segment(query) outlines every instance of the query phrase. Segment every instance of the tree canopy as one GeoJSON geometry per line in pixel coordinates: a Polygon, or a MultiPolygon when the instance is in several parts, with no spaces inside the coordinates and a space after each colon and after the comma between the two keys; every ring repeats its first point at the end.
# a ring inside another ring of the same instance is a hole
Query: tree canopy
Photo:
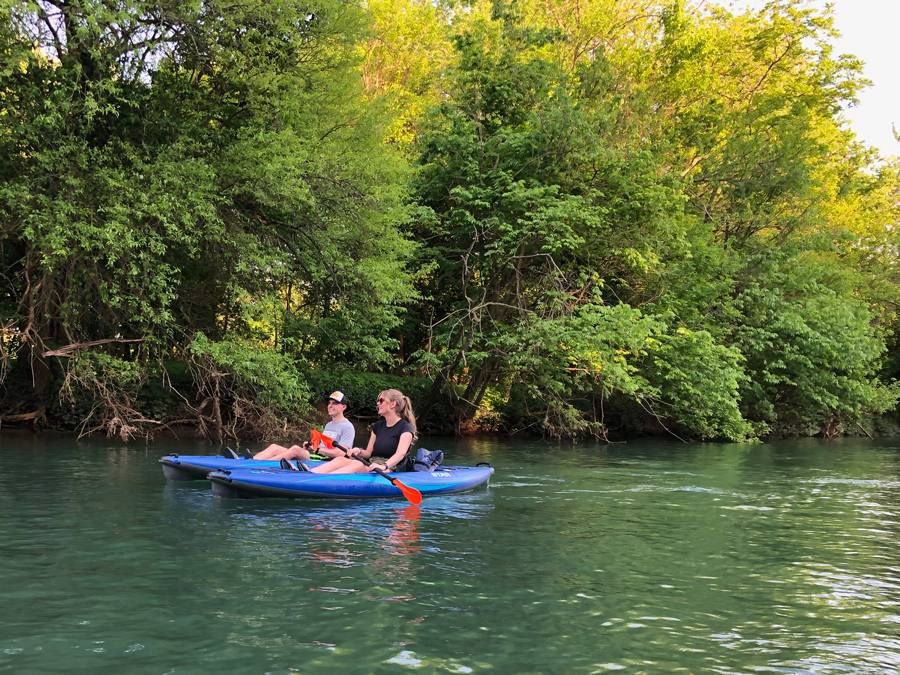
{"type": "Polygon", "coordinates": [[[0,417],[132,437],[184,422],[218,438],[286,434],[305,423],[321,384],[340,377],[359,389],[350,398],[367,400],[388,380],[416,393],[424,428],[609,438],[641,433],[738,440],[769,434],[837,434],[897,408],[898,163],[859,143],[841,114],[865,83],[858,58],[834,53],[832,18],[798,0],[774,0],[758,12],[735,13],[715,5],[653,0],[381,1],[106,2],[102,0],[0,0],[0,258],[2,323],[0,417]]]}

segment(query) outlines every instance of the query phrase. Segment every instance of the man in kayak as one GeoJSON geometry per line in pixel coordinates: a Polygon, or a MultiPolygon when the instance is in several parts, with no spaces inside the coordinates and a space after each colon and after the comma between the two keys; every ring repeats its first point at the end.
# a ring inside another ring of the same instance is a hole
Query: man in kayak
{"type": "Polygon", "coordinates": [[[366,449],[356,448],[340,443],[343,447],[349,448],[346,454],[335,446],[337,457],[326,463],[311,469],[315,473],[361,473],[379,468],[384,471],[405,471],[409,468],[408,453],[417,434],[415,417],[410,399],[397,389],[389,389],[380,393],[376,402],[376,409],[381,418],[371,426],[370,437],[366,449]]]}
{"type": "MultiPolygon", "coordinates": [[[[348,406],[348,400],[342,391],[334,391],[327,397],[327,409],[330,420],[324,427],[323,434],[344,447],[352,447],[355,439],[355,429],[350,421],[345,418],[344,414],[348,406]]],[[[344,454],[336,448],[328,448],[322,443],[316,448],[312,448],[308,440],[301,445],[293,445],[289,448],[276,444],[272,444],[255,455],[252,459],[267,460],[294,459],[309,460],[311,452],[316,452],[327,457],[340,457],[344,454]]]]}

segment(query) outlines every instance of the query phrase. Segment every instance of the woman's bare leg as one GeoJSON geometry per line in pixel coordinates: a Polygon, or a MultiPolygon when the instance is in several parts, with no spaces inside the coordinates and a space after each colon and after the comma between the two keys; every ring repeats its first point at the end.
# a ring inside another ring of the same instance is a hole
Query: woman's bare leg
{"type": "Polygon", "coordinates": [[[363,469],[365,468],[363,464],[357,460],[346,457],[338,457],[324,464],[318,466],[311,469],[312,472],[319,473],[353,473],[358,472],[361,469],[353,468],[354,465],[363,469]]]}
{"type": "Polygon", "coordinates": [[[367,466],[361,461],[353,459],[348,462],[345,466],[338,467],[329,473],[338,474],[362,473],[367,471],[367,466]]]}

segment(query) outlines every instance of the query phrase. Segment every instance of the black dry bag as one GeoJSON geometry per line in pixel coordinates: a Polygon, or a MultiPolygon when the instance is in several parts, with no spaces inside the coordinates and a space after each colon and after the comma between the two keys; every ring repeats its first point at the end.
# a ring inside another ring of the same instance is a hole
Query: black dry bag
{"type": "Polygon", "coordinates": [[[424,448],[420,448],[416,450],[413,466],[413,471],[432,471],[438,468],[442,463],[444,454],[442,450],[429,450],[424,448]]]}

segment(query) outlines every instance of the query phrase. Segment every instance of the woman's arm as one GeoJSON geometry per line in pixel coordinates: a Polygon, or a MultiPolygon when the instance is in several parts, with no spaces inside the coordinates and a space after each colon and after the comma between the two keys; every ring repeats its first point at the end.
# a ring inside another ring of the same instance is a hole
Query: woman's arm
{"type": "Polygon", "coordinates": [[[367,445],[366,449],[354,448],[347,454],[354,457],[357,456],[368,458],[372,456],[372,454],[376,437],[375,433],[371,432],[367,445]]]}
{"type": "Polygon", "coordinates": [[[394,470],[404,459],[412,443],[413,437],[412,432],[403,432],[400,437],[396,452],[385,462],[387,470],[394,470]]]}

